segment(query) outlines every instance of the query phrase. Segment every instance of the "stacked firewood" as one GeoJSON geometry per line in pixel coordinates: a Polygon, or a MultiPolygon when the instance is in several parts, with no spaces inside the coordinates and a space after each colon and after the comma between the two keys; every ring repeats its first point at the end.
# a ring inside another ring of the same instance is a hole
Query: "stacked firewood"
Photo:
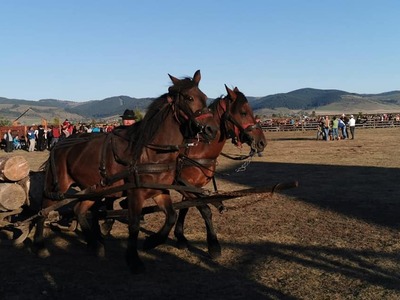
{"type": "MultiPolygon", "coordinates": [[[[11,211],[19,208],[25,205],[30,206],[31,199],[30,194],[33,192],[41,194],[43,190],[43,186],[32,185],[40,173],[41,176],[43,172],[32,172],[26,159],[22,156],[13,156],[11,157],[0,157],[0,211],[11,211]],[[34,191],[38,189],[41,191],[34,191]]],[[[41,183],[44,180],[41,178],[41,183]]]]}

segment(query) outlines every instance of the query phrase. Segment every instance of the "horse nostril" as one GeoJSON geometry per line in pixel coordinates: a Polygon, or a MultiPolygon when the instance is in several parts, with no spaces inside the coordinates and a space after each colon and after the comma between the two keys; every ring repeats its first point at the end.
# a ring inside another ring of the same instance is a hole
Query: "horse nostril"
{"type": "Polygon", "coordinates": [[[212,139],[214,139],[216,136],[217,130],[213,127],[209,125],[207,125],[204,130],[206,135],[212,139]]]}
{"type": "Polygon", "coordinates": [[[259,141],[257,145],[258,151],[263,151],[266,145],[267,144],[263,142],[265,141],[259,141]]]}

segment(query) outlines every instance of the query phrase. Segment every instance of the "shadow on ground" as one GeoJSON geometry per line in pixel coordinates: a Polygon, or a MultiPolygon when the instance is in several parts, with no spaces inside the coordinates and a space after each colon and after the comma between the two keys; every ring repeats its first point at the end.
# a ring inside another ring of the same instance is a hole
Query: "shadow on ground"
{"type": "Polygon", "coordinates": [[[321,207],[333,210],[345,215],[393,228],[400,229],[400,169],[391,168],[328,165],[308,164],[292,164],[280,163],[252,162],[244,172],[235,173],[235,167],[227,169],[220,168],[219,172],[227,175],[218,174],[219,178],[250,187],[263,186],[272,186],[277,183],[298,180],[299,188],[280,191],[281,193],[295,197],[299,200],[315,204],[321,207]]]}

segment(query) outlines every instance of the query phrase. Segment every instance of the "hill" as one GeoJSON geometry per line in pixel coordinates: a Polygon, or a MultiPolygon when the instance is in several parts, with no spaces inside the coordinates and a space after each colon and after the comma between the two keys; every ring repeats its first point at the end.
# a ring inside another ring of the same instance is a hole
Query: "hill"
{"type": "Polygon", "coordinates": [[[359,94],[338,90],[324,90],[308,88],[304,88],[287,93],[282,93],[259,98],[251,98],[251,103],[254,110],[260,114],[271,114],[275,112],[286,113],[290,113],[302,111],[305,112],[310,112],[314,111],[318,114],[323,114],[354,113],[358,112],[369,113],[400,112],[400,91],[394,91],[378,94],[359,94]]]}
{"type": "MultiPolygon", "coordinates": [[[[262,115],[284,114],[310,113],[314,112],[318,115],[329,114],[354,113],[375,113],[400,112],[400,91],[394,91],[377,94],[362,94],[352,93],[340,90],[325,90],[309,88],[305,88],[285,93],[281,93],[258,98],[247,96],[255,112],[262,115]]],[[[144,112],[154,98],[135,98],[121,95],[98,100],[84,102],[50,99],[44,99],[37,101],[17,99],[11,99],[0,97],[0,118],[12,121],[26,113],[20,120],[22,124],[38,123],[43,118],[51,122],[55,119],[63,120],[68,119],[74,122],[87,122],[93,120],[117,121],[125,109],[132,109],[144,112]]]]}
{"type": "Polygon", "coordinates": [[[42,118],[52,122],[56,119],[62,120],[68,119],[74,122],[87,122],[93,119],[99,121],[103,120],[112,121],[117,121],[125,109],[137,109],[143,112],[153,99],[149,98],[138,99],[127,96],[116,96],[100,100],[96,100],[84,102],[78,102],[50,99],[45,99],[37,101],[4,98],[0,97],[0,118],[7,119],[12,121],[23,115],[19,121],[23,124],[38,124],[42,118]]]}

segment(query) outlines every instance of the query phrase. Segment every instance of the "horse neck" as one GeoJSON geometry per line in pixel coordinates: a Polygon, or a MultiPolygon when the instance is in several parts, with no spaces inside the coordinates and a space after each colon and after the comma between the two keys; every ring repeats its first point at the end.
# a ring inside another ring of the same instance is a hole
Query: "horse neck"
{"type": "MultiPolygon", "coordinates": [[[[172,110],[165,119],[159,124],[159,128],[149,144],[162,147],[169,146],[178,146],[183,145],[184,137],[180,130],[180,125],[174,117],[172,110]]],[[[175,151],[168,152],[164,154],[159,154],[155,155],[148,149],[145,146],[142,150],[141,159],[143,161],[149,162],[154,159],[162,161],[170,159],[178,155],[178,151],[174,152],[175,151]]]]}

